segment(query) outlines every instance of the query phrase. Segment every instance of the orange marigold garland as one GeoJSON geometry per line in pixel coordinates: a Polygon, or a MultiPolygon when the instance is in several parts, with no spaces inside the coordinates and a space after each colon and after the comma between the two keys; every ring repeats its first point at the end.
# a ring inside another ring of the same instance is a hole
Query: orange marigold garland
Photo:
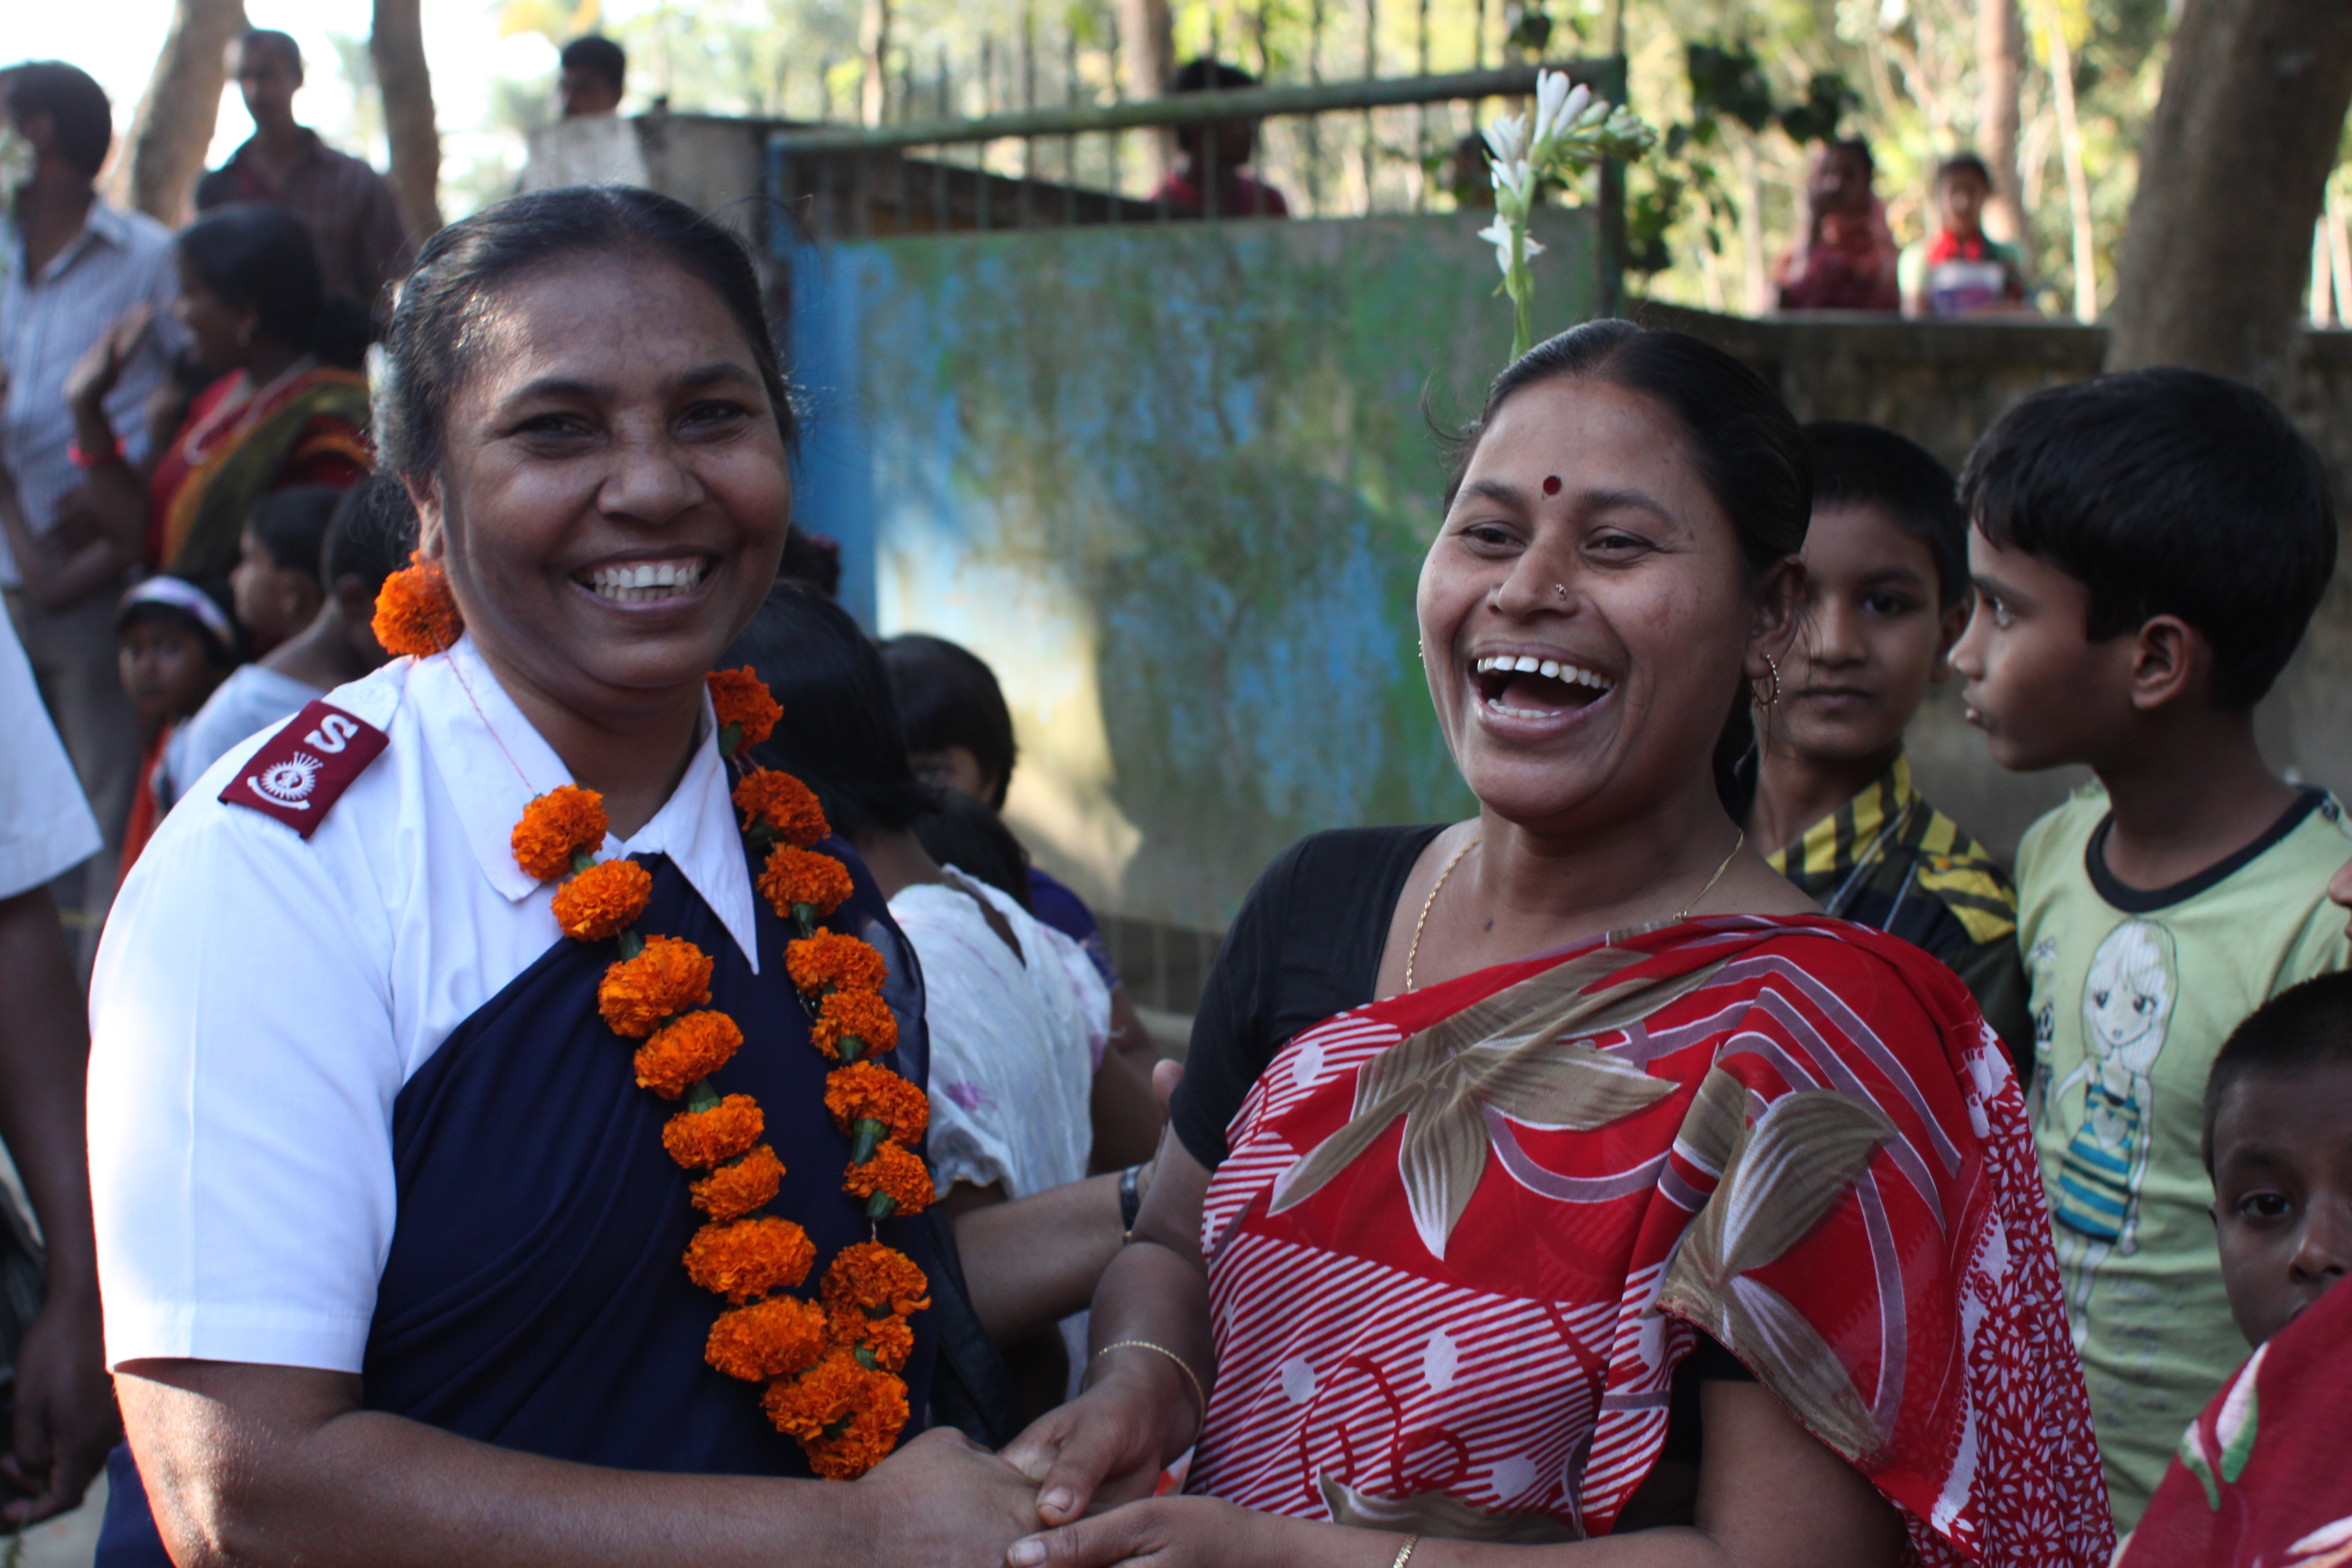
{"type": "Polygon", "coordinates": [[[732,1220],[763,1207],[776,1196],[786,1171],[772,1149],[762,1143],[731,1163],[721,1166],[707,1177],[690,1184],[691,1203],[716,1221],[732,1220]]]}
{"type": "Polygon", "coordinates": [[[607,1025],[626,1038],[645,1038],[676,1012],[709,1002],[714,962],[691,942],[657,935],[646,939],[640,952],[614,963],[599,984],[598,1007],[607,1025]]]}
{"type": "Polygon", "coordinates": [[[762,768],[747,774],[735,787],[731,797],[742,816],[744,831],[757,842],[764,839],[803,849],[811,848],[832,831],[817,795],[807,785],[792,774],[762,768]]]}
{"type": "Polygon", "coordinates": [[[811,919],[827,919],[853,895],[854,882],[846,868],[835,858],[787,845],[779,845],[770,855],[757,880],[757,890],[775,908],[795,912],[806,910],[811,919]]]}
{"type": "Polygon", "coordinates": [[[764,743],[783,710],[751,666],[737,669],[712,671],[706,678],[719,730],[721,751],[731,755],[742,747],[764,743]],[[725,732],[731,729],[736,733],[730,738],[725,732]]]}
{"type": "Polygon", "coordinates": [[[634,924],[650,900],[652,875],[634,859],[623,858],[595,863],[571,878],[557,890],[552,908],[560,927],[567,936],[581,942],[598,942],[613,937],[634,924]]]}
{"type": "Polygon", "coordinates": [[[887,977],[886,966],[879,953],[869,944],[855,937],[827,931],[807,936],[788,944],[786,953],[787,971],[798,989],[806,994],[821,994],[829,989],[879,991],[887,977]]]}
{"type": "Polygon", "coordinates": [[[588,868],[586,857],[601,845],[610,826],[600,795],[568,784],[531,800],[509,837],[514,858],[527,874],[542,882],[588,868]]]}
{"type": "Polygon", "coordinates": [[[760,1382],[796,1375],[816,1363],[828,1350],[831,1329],[826,1314],[811,1302],[789,1296],[770,1298],[723,1312],[713,1324],[707,1342],[706,1360],[715,1370],[744,1381],[760,1382]]]}
{"type": "Polygon", "coordinates": [[[667,1099],[675,1099],[724,1066],[742,1045],[740,1029],[727,1015],[712,1011],[698,1011],[678,1018],[660,1028],[635,1054],[634,1062],[637,1084],[667,1099]]]}
{"type": "Polygon", "coordinates": [[[708,1110],[682,1111],[671,1118],[663,1130],[664,1148],[679,1165],[688,1169],[709,1169],[749,1151],[765,1132],[764,1115],[751,1096],[733,1093],[708,1110]]]}
{"type": "Polygon", "coordinates": [[[427,657],[453,646],[463,631],[463,622],[441,564],[413,552],[410,564],[388,574],[378,592],[371,628],[380,646],[392,657],[427,657]]]}
{"type": "MultiPolygon", "coordinates": [[[[618,940],[619,955],[598,984],[599,1013],[618,1037],[645,1042],[634,1055],[638,1085],[686,1106],[662,1128],[664,1150],[684,1169],[709,1173],[690,1183],[690,1202],[709,1215],[683,1258],[689,1279],[734,1304],[715,1320],[705,1348],[708,1363],[728,1376],[769,1384],[762,1404],[778,1428],[799,1440],[819,1476],[855,1479],[889,1453],[910,1415],[902,1370],[914,1346],[910,1315],[929,1306],[927,1279],[912,1259],[875,1239],[844,1247],[822,1279],[822,1305],[793,1296],[814,1266],[814,1247],[801,1226],[761,1211],[780,1192],[785,1167],[762,1138],[765,1116],[751,1095],[719,1096],[709,1080],[744,1044],[740,1026],[709,1006],[715,965],[693,942],[635,931],[651,896],[652,875],[633,860],[592,861],[609,827],[599,795],[568,785],[533,801],[511,836],[517,863],[540,880],[564,879],[552,905],[560,928],[578,941],[618,940]]],[[[787,972],[810,1011],[812,1042],[844,1066],[828,1075],[826,1106],[853,1143],[844,1189],[864,1200],[869,1219],[920,1212],[933,1198],[929,1171],[911,1148],[928,1127],[928,1101],[920,1090],[871,1058],[896,1047],[898,1020],[881,994],[887,965],[866,942],[819,928],[856,890],[846,866],[812,848],[831,832],[814,794],[791,774],[755,769],[732,792],[749,842],[772,850],[756,887],[796,934],[786,953],[787,972]]],[[[749,668],[709,678],[723,758],[767,739],[782,710],[749,668]]],[[[386,585],[402,626],[427,617],[430,584],[421,564],[386,585]]]]}
{"type": "Polygon", "coordinates": [[[879,993],[869,991],[839,991],[824,996],[812,1026],[812,1039],[818,1048],[837,1059],[854,1061],[859,1057],[891,1050],[897,1043],[897,1019],[879,993]]]}
{"type": "Polygon", "coordinates": [[[739,1304],[778,1289],[793,1289],[804,1279],[814,1262],[814,1247],[802,1226],[772,1215],[706,1225],[695,1234],[684,1257],[688,1272],[694,1283],[739,1304]]]}

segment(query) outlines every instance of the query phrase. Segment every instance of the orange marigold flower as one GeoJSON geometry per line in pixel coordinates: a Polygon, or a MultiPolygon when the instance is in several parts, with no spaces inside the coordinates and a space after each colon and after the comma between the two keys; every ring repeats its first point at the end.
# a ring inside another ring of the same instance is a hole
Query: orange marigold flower
{"type": "Polygon", "coordinates": [[[878,992],[887,979],[887,965],[880,953],[869,944],[855,937],[826,931],[788,943],[786,954],[788,973],[796,987],[803,993],[819,994],[830,989],[878,992]]]}
{"type": "Polygon", "coordinates": [[[782,844],[772,851],[758,879],[757,889],[782,918],[792,919],[794,905],[813,906],[818,918],[830,917],[854,893],[854,883],[846,866],[832,856],[782,844]]]}
{"type": "Polygon", "coordinates": [[[888,1312],[878,1318],[868,1317],[862,1309],[847,1307],[832,1313],[827,1331],[831,1343],[842,1348],[867,1350],[882,1371],[896,1373],[903,1368],[913,1349],[913,1330],[906,1318],[888,1312]]]}
{"type": "Polygon", "coordinates": [[[920,1140],[928,1125],[929,1103],[926,1094],[899,1075],[876,1064],[860,1061],[830,1072],[824,1101],[839,1129],[848,1133],[861,1119],[882,1122],[888,1137],[909,1146],[920,1140]]]}
{"type": "Polygon", "coordinates": [[[903,1253],[876,1241],[850,1245],[835,1257],[823,1279],[820,1294],[827,1308],[837,1312],[845,1309],[887,1310],[902,1316],[929,1306],[927,1278],[918,1264],[903,1253]]]}
{"type": "Polygon", "coordinates": [[[635,1053],[636,1084],[666,1099],[674,1099],[725,1065],[743,1043],[740,1030],[728,1016],[711,1010],[686,1015],[665,1026],[635,1053]]]}
{"type": "Polygon", "coordinates": [[[815,1364],[825,1352],[827,1323],[824,1313],[812,1303],[790,1296],[772,1298],[723,1312],[714,1323],[706,1343],[706,1362],[726,1375],[754,1383],[794,1375],[815,1364]]]}
{"type": "Polygon", "coordinates": [[[426,560],[420,552],[412,553],[410,564],[389,574],[381,586],[374,605],[371,629],[388,655],[426,657],[454,645],[463,629],[462,618],[440,563],[426,560]]]}
{"type": "Polygon", "coordinates": [[[634,924],[647,904],[652,888],[652,874],[634,859],[621,858],[597,863],[570,879],[557,890],[552,906],[561,929],[570,937],[582,942],[602,941],[634,924]]]}
{"type": "Polygon", "coordinates": [[[759,679],[752,667],[747,665],[740,669],[712,671],[706,677],[719,726],[735,725],[740,732],[742,746],[757,745],[765,742],[783,711],[766,685],[759,679]]]}
{"type": "Polygon", "coordinates": [[[840,1043],[845,1037],[856,1037],[864,1046],[864,1056],[893,1049],[898,1040],[897,1019],[880,994],[869,990],[843,990],[824,996],[812,1027],[812,1041],[830,1057],[840,1058],[840,1043]]]}
{"type": "Polygon", "coordinates": [[[856,1480],[890,1455],[909,1415],[905,1383],[895,1375],[877,1372],[858,1407],[851,1413],[838,1435],[803,1442],[803,1447],[815,1474],[824,1479],[856,1480]]]}
{"type": "Polygon", "coordinates": [[[690,1169],[712,1168],[744,1152],[756,1144],[764,1132],[764,1115],[752,1096],[734,1093],[724,1098],[718,1105],[701,1111],[683,1111],[669,1119],[662,1133],[664,1147],[679,1165],[690,1169]]]}
{"type": "Polygon", "coordinates": [[[895,1213],[910,1215],[920,1213],[933,1202],[934,1191],[930,1173],[922,1160],[896,1141],[884,1141],[864,1164],[849,1166],[844,1190],[864,1200],[885,1194],[895,1202],[895,1213]]]}
{"type": "Polygon", "coordinates": [[[649,937],[638,956],[609,965],[598,989],[599,1010],[609,1026],[626,1038],[645,1038],[670,1016],[710,1001],[709,986],[714,969],[713,961],[690,942],[657,935],[649,937]]]}
{"type": "Polygon", "coordinates": [[[777,1428],[801,1442],[819,1473],[832,1479],[854,1479],[886,1457],[908,1416],[905,1384],[890,1373],[866,1368],[846,1351],[836,1349],[794,1381],[772,1384],[762,1404],[777,1428]]]}
{"type": "Polygon", "coordinates": [[[593,851],[602,844],[609,825],[600,794],[567,784],[532,800],[511,833],[510,843],[514,858],[527,874],[541,881],[556,879],[572,871],[574,853],[593,851]]]}
{"type": "Polygon", "coordinates": [[[691,1202],[716,1221],[731,1220],[765,1206],[778,1193],[786,1169],[772,1148],[761,1143],[734,1163],[719,1167],[708,1177],[691,1184],[691,1202]]]}
{"type": "Polygon", "coordinates": [[[697,1286],[725,1297],[736,1303],[801,1284],[814,1262],[814,1247],[800,1226],[772,1215],[704,1225],[694,1236],[683,1258],[688,1276],[697,1286]]]}
{"type": "Polygon", "coordinates": [[[763,822],[776,838],[799,848],[810,848],[832,831],[818,798],[811,788],[792,774],[772,769],[758,769],[746,775],[734,788],[732,798],[742,816],[745,832],[763,822]]]}

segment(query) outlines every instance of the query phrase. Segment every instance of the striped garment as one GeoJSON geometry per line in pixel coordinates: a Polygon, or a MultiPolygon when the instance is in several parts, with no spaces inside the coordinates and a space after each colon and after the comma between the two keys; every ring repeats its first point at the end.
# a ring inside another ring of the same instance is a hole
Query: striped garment
{"type": "Polygon", "coordinates": [[[1916,1562],[2100,1568],[2115,1544],[2081,1375],[2070,1342],[2022,1100],[2003,1052],[1953,976],[1905,942],[1820,917],[1719,917],[1639,931],[1372,1003],[1304,1031],[1285,1047],[1248,1094],[1202,1204],[1217,1372],[1190,1487],[1266,1512],[1455,1539],[1529,1543],[1606,1535],[1662,1453],[1674,1371],[1703,1331],[1742,1361],[1806,1428],[1854,1466],[1904,1516],[1916,1562]]]}
{"type": "Polygon", "coordinates": [[[1899,755],[1888,770],[1840,809],[1811,826],[1801,838],[1768,857],[1770,864],[1832,916],[1886,931],[1928,952],[1960,976],[2006,1045],[2021,1079],[2030,1075],[2032,1053],[2029,985],[2016,943],[2017,898],[2008,876],[1987,850],[1923,797],[1914,784],[1907,757],[1899,755]]]}

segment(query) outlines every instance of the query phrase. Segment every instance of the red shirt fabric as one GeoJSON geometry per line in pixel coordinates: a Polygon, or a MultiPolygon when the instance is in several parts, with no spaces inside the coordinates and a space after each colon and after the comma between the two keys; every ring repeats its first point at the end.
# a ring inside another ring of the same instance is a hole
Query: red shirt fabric
{"type": "Polygon", "coordinates": [[[1209,213],[1198,183],[1181,174],[1171,172],[1149,199],[1155,204],[1163,203],[1173,216],[1231,217],[1240,216],[1288,217],[1289,210],[1281,191],[1238,169],[1218,175],[1214,214],[1209,213]]]}

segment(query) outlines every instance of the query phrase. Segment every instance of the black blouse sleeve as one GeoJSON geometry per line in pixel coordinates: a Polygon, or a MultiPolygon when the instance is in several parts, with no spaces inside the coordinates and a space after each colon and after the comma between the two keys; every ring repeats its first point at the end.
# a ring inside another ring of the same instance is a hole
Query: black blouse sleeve
{"type": "Polygon", "coordinates": [[[1224,1132],[1259,1076],[1288,1040],[1306,1027],[1370,1000],[1395,902],[1416,858],[1439,827],[1339,829],[1310,837],[1286,851],[1263,873],[1219,948],[1195,1015],[1184,1076],[1171,1105],[1172,1125],[1189,1152],[1205,1167],[1214,1171],[1228,1152],[1224,1132]]]}

